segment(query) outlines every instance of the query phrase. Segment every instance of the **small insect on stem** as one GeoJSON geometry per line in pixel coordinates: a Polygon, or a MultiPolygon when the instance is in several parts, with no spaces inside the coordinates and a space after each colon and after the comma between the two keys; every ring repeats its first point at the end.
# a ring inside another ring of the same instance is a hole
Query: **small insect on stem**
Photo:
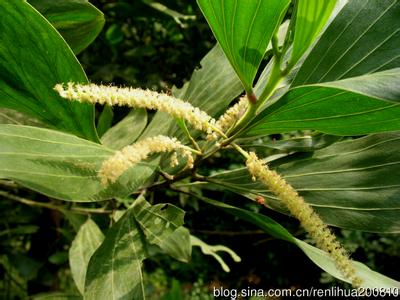
{"type": "Polygon", "coordinates": [[[169,96],[173,96],[172,88],[171,87],[167,87],[165,91],[165,93],[169,96]]]}
{"type": "Polygon", "coordinates": [[[259,195],[258,194],[255,198],[255,200],[259,205],[263,205],[267,204],[265,202],[265,198],[259,195]]]}

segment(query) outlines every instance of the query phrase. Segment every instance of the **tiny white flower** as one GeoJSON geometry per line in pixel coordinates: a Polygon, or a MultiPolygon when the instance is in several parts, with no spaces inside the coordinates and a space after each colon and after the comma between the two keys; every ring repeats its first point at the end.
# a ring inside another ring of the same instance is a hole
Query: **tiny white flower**
{"type": "Polygon", "coordinates": [[[305,202],[303,198],[298,194],[294,188],[290,185],[277,173],[269,168],[258,158],[254,152],[250,152],[246,162],[246,165],[254,181],[257,178],[266,185],[273,194],[277,195],[280,200],[286,205],[292,215],[298,219],[303,227],[314,239],[318,247],[327,252],[334,260],[337,267],[345,277],[351,280],[353,286],[358,287],[361,285],[362,281],[356,274],[355,270],[348,256],[346,251],[337,240],[335,236],[309,204],[305,202]]]}
{"type": "Polygon", "coordinates": [[[135,88],[121,88],[113,86],[109,86],[90,84],[83,85],[74,83],[69,83],[66,85],[58,84],[53,88],[62,97],[71,100],[82,102],[95,103],[113,105],[126,106],[138,108],[146,108],[152,110],[157,110],[165,112],[176,118],[183,119],[192,125],[196,129],[209,133],[214,131],[215,120],[205,112],[187,102],[168,95],[164,93],[159,93],[154,91],[135,88]]]}
{"type": "Polygon", "coordinates": [[[193,168],[194,159],[190,148],[184,145],[175,138],[169,138],[169,137],[161,135],[144,139],[132,145],[124,147],[124,148],[117,152],[110,158],[103,162],[99,172],[99,177],[103,185],[107,185],[109,182],[113,183],[129,168],[146,159],[152,154],[166,152],[173,152],[171,163],[178,166],[177,152],[180,152],[182,156],[186,158],[188,168],[193,168]]]}
{"type": "MultiPolygon", "coordinates": [[[[215,128],[216,126],[221,132],[225,132],[230,129],[243,114],[247,108],[249,103],[247,97],[241,97],[238,103],[237,103],[231,107],[222,115],[220,117],[215,124],[215,128]]],[[[207,139],[210,140],[216,139],[218,136],[214,133],[212,133],[208,135],[207,139]]]]}

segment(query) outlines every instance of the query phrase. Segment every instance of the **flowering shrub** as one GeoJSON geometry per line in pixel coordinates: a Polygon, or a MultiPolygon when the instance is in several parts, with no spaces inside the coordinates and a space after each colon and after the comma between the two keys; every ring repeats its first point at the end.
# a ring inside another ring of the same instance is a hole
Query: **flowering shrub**
{"type": "MultiPolygon", "coordinates": [[[[217,255],[209,249],[225,249],[237,262],[241,260],[228,249],[211,247],[191,234],[189,228],[184,227],[184,211],[175,205],[153,198],[154,192],[171,190],[220,209],[258,226],[267,233],[296,245],[318,266],[335,277],[358,287],[399,287],[398,282],[351,260],[350,255],[340,244],[327,224],[348,229],[398,234],[400,226],[396,213],[399,201],[394,195],[399,192],[398,146],[400,81],[398,1],[342,1],[326,0],[294,1],[292,20],[283,22],[291,0],[258,0],[220,1],[198,0],[199,6],[219,43],[202,59],[201,67],[181,89],[174,88],[171,95],[148,90],[98,85],[89,82],[74,55],[90,43],[102,27],[101,13],[85,2],[63,1],[60,6],[33,1],[42,10],[43,16],[25,1],[1,2],[0,47],[0,103],[12,124],[0,124],[0,176],[52,198],[72,202],[75,209],[89,209],[82,203],[108,201],[119,214],[110,213],[112,223],[105,235],[91,218],[82,224],[70,248],[69,262],[76,286],[85,299],[145,299],[142,262],[151,255],[150,245],[180,261],[189,262],[192,246],[200,246],[205,254],[217,255]],[[210,199],[207,192],[211,190],[227,189],[261,205],[295,217],[314,240],[316,247],[294,237],[282,226],[267,216],[210,199]],[[133,108],[134,122],[123,120],[100,135],[94,124],[94,104],[133,108]],[[202,174],[199,167],[222,150],[234,151],[243,157],[243,167],[214,174],[202,174]],[[39,125],[27,126],[9,114],[11,108],[36,119],[39,125]],[[270,134],[302,131],[301,139],[269,141],[270,134]],[[82,25],[77,17],[71,25],[69,13],[76,4],[90,15],[82,25]],[[278,155],[263,158],[259,146],[280,150],[278,155]],[[75,27],[75,33],[62,37],[62,21],[75,27]],[[58,11],[61,17],[52,26],[51,9],[58,11]],[[156,111],[148,123],[147,113],[156,111]],[[19,28],[27,19],[30,27],[19,28]],[[299,152],[308,152],[308,157],[298,156],[299,152]],[[306,139],[310,142],[306,148],[301,143],[306,139]],[[259,71],[264,61],[267,67],[259,71]]],[[[90,206],[90,212],[105,212],[100,208],[90,206]]]]}

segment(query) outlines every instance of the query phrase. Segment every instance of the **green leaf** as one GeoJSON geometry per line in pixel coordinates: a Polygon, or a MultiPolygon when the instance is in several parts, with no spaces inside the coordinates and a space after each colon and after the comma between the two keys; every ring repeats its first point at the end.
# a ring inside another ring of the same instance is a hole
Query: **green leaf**
{"type": "Polygon", "coordinates": [[[101,31],[104,25],[105,21],[103,13],[100,11],[87,0],[61,0],[57,1],[49,0],[29,0],[30,3],[57,29],[67,42],[76,55],[79,53],[92,43],[101,31]]]}
{"type": "MultiPolygon", "coordinates": [[[[302,241],[298,239],[294,239],[296,244],[316,265],[328,273],[337,278],[341,280],[346,281],[342,274],[336,268],[333,260],[327,253],[302,241]]],[[[397,281],[384,275],[372,270],[364,264],[357,261],[352,261],[359,276],[365,280],[363,287],[374,288],[378,287],[387,288],[397,288],[400,286],[400,282],[397,281]]]]}
{"type": "Polygon", "coordinates": [[[269,150],[274,149],[289,153],[292,152],[309,152],[324,148],[342,139],[342,137],[317,133],[295,137],[286,138],[278,140],[273,139],[266,140],[266,138],[262,139],[257,139],[255,140],[252,138],[248,140],[245,139],[243,140],[238,139],[237,142],[239,145],[245,148],[265,150],[269,150]]]}
{"type": "Polygon", "coordinates": [[[47,127],[42,122],[25,114],[12,109],[2,108],[0,108],[0,124],[9,124],[22,125],[26,125],[40,127],[47,127]]]}
{"type": "Polygon", "coordinates": [[[253,81],[271,38],[279,26],[290,3],[290,0],[271,0],[267,1],[259,0],[243,0],[225,1],[197,0],[198,4],[207,20],[216,38],[223,50],[242,82],[248,95],[252,91],[253,81]]]}
{"type": "Polygon", "coordinates": [[[133,210],[130,209],[120,218],[118,222],[111,227],[107,233],[103,242],[90,259],[86,275],[85,292],[85,299],[91,300],[104,299],[144,299],[144,293],[143,276],[141,268],[142,262],[146,257],[146,252],[144,243],[143,243],[140,229],[134,218],[133,210]]]}
{"type": "MultiPolygon", "coordinates": [[[[312,261],[322,269],[338,279],[349,282],[346,278],[344,278],[335,266],[333,259],[325,252],[300,240],[295,238],[283,227],[272,219],[266,216],[239,208],[220,202],[202,197],[201,200],[209,204],[220,208],[226,212],[251,223],[257,226],[274,237],[280,239],[293,243],[299,247],[312,261]]],[[[363,264],[355,261],[353,264],[356,270],[358,276],[364,280],[363,287],[398,287],[400,283],[390,278],[371,270],[363,264]]]]}
{"type": "Polygon", "coordinates": [[[106,131],[110,128],[112,123],[113,117],[114,116],[112,108],[108,105],[105,105],[99,117],[97,127],[96,126],[99,137],[102,137],[106,131]]]}
{"type": "Polygon", "coordinates": [[[97,225],[92,219],[88,219],[81,227],[71,245],[69,252],[69,260],[72,276],[79,291],[83,296],[85,287],[85,279],[88,265],[91,257],[98,247],[100,246],[104,239],[104,235],[103,234],[97,225]]]}
{"type": "MultiPolygon", "coordinates": [[[[211,116],[216,117],[222,114],[226,109],[231,101],[244,91],[241,83],[235,72],[221,49],[219,45],[215,45],[210,51],[200,62],[201,68],[193,72],[191,80],[180,89],[173,89],[174,96],[189,102],[193,105],[205,111],[211,116]]],[[[184,136],[184,132],[179,132],[179,128],[176,124],[175,120],[165,113],[158,112],[141,137],[146,137],[161,134],[168,134],[176,136],[180,139],[184,136]]]]}
{"type": "Polygon", "coordinates": [[[31,115],[58,129],[70,132],[94,141],[98,141],[94,125],[93,106],[67,101],[58,96],[53,88],[57,83],[70,81],[86,83],[87,79],[80,65],[71,50],[59,34],[40,14],[24,1],[0,1],[0,107],[9,108],[31,115]]]}
{"type": "Polygon", "coordinates": [[[344,7],[323,34],[305,61],[293,82],[293,86],[338,80],[400,67],[400,24],[399,20],[400,6],[400,1],[360,0],[352,0],[344,7]]]}
{"type": "Polygon", "coordinates": [[[112,149],[120,149],[135,142],[142,132],[146,126],[147,122],[147,114],[146,110],[142,109],[135,109],[130,112],[125,118],[108,130],[105,133],[101,138],[102,144],[112,149]]]}
{"type": "Polygon", "coordinates": [[[295,28],[292,54],[290,64],[294,65],[312,44],[328,20],[336,4],[336,0],[308,0],[306,1],[297,1],[295,23],[295,28]]]}
{"type": "Polygon", "coordinates": [[[379,132],[400,130],[400,122],[398,122],[400,113],[400,105],[392,102],[398,102],[400,98],[400,91],[397,87],[400,83],[400,68],[334,82],[297,87],[290,90],[280,99],[268,107],[255,118],[244,132],[244,136],[254,136],[308,129],[317,130],[324,133],[343,136],[350,135],[360,135],[379,132]]]}
{"type": "Polygon", "coordinates": [[[172,257],[179,261],[188,263],[191,259],[192,247],[190,239],[190,233],[188,229],[182,226],[177,228],[174,232],[163,241],[163,248],[166,253],[172,257]]]}
{"type": "MultiPolygon", "coordinates": [[[[137,221],[145,235],[147,240],[150,244],[154,244],[158,246],[171,256],[178,260],[182,260],[182,249],[181,247],[186,245],[179,245],[174,241],[178,238],[177,236],[173,237],[174,232],[184,224],[184,211],[174,205],[168,204],[159,204],[152,206],[142,197],[139,197],[135,202],[133,209],[134,214],[137,221]]],[[[184,234],[189,233],[184,231],[180,231],[177,233],[184,234]]],[[[190,241],[187,242],[186,248],[190,246],[190,241]]]]}
{"type": "MultiPolygon", "coordinates": [[[[387,233],[400,233],[400,222],[398,216],[400,205],[400,198],[396,195],[400,194],[400,173],[399,169],[400,157],[399,149],[400,145],[400,134],[395,134],[378,134],[338,143],[324,149],[316,151],[311,155],[304,157],[295,157],[289,162],[274,161],[271,166],[286,179],[328,224],[348,229],[387,233]]],[[[246,196],[254,200],[257,194],[266,198],[267,206],[279,211],[287,213],[286,209],[276,197],[270,194],[261,182],[253,182],[245,168],[223,172],[209,177],[210,181],[223,187],[246,196]]]]}
{"type": "Polygon", "coordinates": [[[52,130],[26,126],[6,125],[0,125],[0,177],[15,180],[24,186],[54,198],[71,201],[96,201],[108,199],[115,197],[125,197],[142,185],[152,174],[155,166],[145,162],[141,163],[130,169],[115,183],[105,187],[99,181],[97,173],[104,160],[113,155],[114,151],[95,143],[67,134],[52,130]]]}
{"type": "Polygon", "coordinates": [[[214,117],[221,115],[232,100],[243,92],[243,88],[239,79],[223,52],[220,46],[217,43],[200,62],[200,68],[195,70],[192,75],[190,81],[186,83],[181,89],[173,89],[173,95],[189,102],[205,111],[214,117]]]}
{"type": "Polygon", "coordinates": [[[109,229],[104,241],[94,254],[90,260],[86,278],[85,299],[133,299],[137,300],[144,299],[144,291],[143,276],[141,268],[142,262],[147,256],[145,236],[149,242],[155,243],[158,245],[165,245],[162,239],[166,239],[175,231],[171,230],[176,226],[181,226],[183,222],[183,211],[170,204],[163,204],[152,206],[140,196],[134,203],[132,208],[128,209],[124,215],[109,229]],[[143,227],[144,234],[141,229],[143,227]]]}

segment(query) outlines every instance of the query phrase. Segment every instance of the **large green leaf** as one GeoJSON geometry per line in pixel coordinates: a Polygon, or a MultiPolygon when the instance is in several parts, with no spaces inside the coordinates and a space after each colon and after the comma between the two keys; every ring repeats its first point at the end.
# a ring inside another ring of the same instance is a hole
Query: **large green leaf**
{"type": "Polygon", "coordinates": [[[189,102],[205,111],[209,114],[214,117],[221,115],[232,100],[240,94],[242,93],[243,89],[239,79],[229,62],[226,58],[220,46],[217,43],[200,62],[200,68],[195,70],[192,75],[190,81],[186,83],[181,89],[174,89],[173,94],[178,97],[189,102]]]}
{"type": "Polygon", "coordinates": [[[252,92],[253,81],[255,77],[271,38],[279,26],[284,16],[290,2],[289,0],[241,0],[225,1],[197,0],[198,3],[222,49],[237,73],[243,84],[247,93],[252,92]]]}
{"type": "Polygon", "coordinates": [[[0,108],[0,124],[6,124],[25,125],[41,127],[46,127],[45,124],[36,119],[31,117],[24,113],[22,113],[12,109],[2,108],[0,108]]]}
{"type": "Polygon", "coordinates": [[[260,139],[248,138],[250,139],[237,140],[237,143],[242,147],[246,149],[251,149],[264,150],[271,151],[271,149],[275,149],[285,153],[298,152],[310,152],[327,147],[336,142],[344,138],[343,137],[318,133],[314,133],[309,135],[304,135],[293,137],[284,137],[283,139],[275,140],[273,137],[260,139]]]}
{"type": "Polygon", "coordinates": [[[67,131],[94,141],[98,140],[94,125],[93,106],[70,102],[58,96],[53,88],[57,83],[70,81],[86,83],[87,79],[80,65],[71,50],[56,30],[34,9],[24,1],[0,1],[0,107],[11,108],[28,114],[39,119],[56,128],[67,131]]]}
{"type": "MultiPolygon", "coordinates": [[[[178,228],[184,224],[184,211],[177,207],[169,204],[163,204],[151,205],[141,197],[136,200],[133,210],[136,219],[145,235],[148,242],[152,244],[156,244],[168,254],[177,259],[181,259],[181,250],[176,243],[169,239],[178,228]]],[[[190,247],[190,240],[188,240],[186,245],[190,247]]]]}
{"type": "Polygon", "coordinates": [[[105,132],[101,139],[102,144],[110,148],[115,149],[120,149],[124,147],[133,143],[140,135],[144,129],[147,123],[147,114],[146,110],[142,109],[135,109],[130,112],[125,118],[105,132]]]}
{"type": "Polygon", "coordinates": [[[188,229],[182,226],[180,226],[169,236],[163,241],[163,248],[166,253],[177,260],[183,262],[189,262],[191,258],[192,250],[191,237],[190,233],[188,229]]]}
{"type": "Polygon", "coordinates": [[[148,256],[145,238],[151,243],[155,243],[158,245],[165,245],[163,240],[168,238],[174,231],[177,228],[183,225],[183,220],[184,212],[180,209],[170,204],[161,204],[153,206],[146,202],[143,197],[139,197],[134,203],[132,208],[128,209],[115,225],[112,226],[106,235],[105,240],[90,259],[86,280],[85,299],[136,299],[134,300],[144,299],[144,291],[143,276],[141,268],[142,262],[148,256]]]}
{"type": "Polygon", "coordinates": [[[145,298],[144,291],[143,276],[141,268],[142,262],[147,256],[145,246],[142,239],[142,233],[135,219],[132,209],[130,209],[111,227],[107,233],[103,242],[93,255],[90,260],[87,270],[85,288],[85,299],[89,300],[110,299],[132,299],[139,300],[145,298]]]}
{"type": "MultiPolygon", "coordinates": [[[[400,200],[398,196],[400,192],[400,154],[398,150],[400,146],[400,134],[377,134],[357,139],[341,142],[321,150],[316,151],[307,158],[297,159],[282,164],[278,159],[270,165],[279,172],[294,187],[328,224],[349,229],[376,232],[400,233],[400,221],[398,217],[400,206],[400,200]]],[[[253,182],[245,168],[223,172],[209,177],[211,181],[228,189],[253,199],[258,195],[265,197],[268,206],[281,212],[288,212],[277,198],[270,194],[264,185],[259,182],[253,182]]]]}
{"type": "MultiPolygon", "coordinates": [[[[289,72],[281,82],[276,91],[270,96],[270,101],[274,99],[278,98],[284,94],[292,83],[296,74],[304,62],[307,55],[305,53],[300,59],[296,61],[291,61],[291,68],[289,72]]],[[[261,95],[266,85],[267,85],[272,68],[273,67],[275,58],[272,58],[265,67],[260,75],[254,88],[254,91],[257,97],[261,95]]],[[[277,33],[278,41],[278,45],[281,46],[283,45],[285,40],[289,40],[292,39],[291,35],[293,34],[292,29],[294,20],[295,19],[284,21],[280,27],[277,33]],[[288,27],[289,21],[291,21],[288,27]]],[[[343,8],[347,4],[348,0],[335,0],[336,4],[333,10],[330,14],[329,20],[327,21],[323,30],[335,19],[337,15],[343,8]]],[[[293,46],[289,46],[285,53],[282,61],[282,65],[288,64],[290,59],[292,55],[293,46]]],[[[296,1],[300,4],[303,3],[303,5],[308,3],[308,1],[296,1]]],[[[306,51],[306,53],[311,51],[310,46],[306,51]]]]}
{"type": "MultiPolygon", "coordinates": [[[[207,203],[215,206],[239,218],[247,221],[257,226],[274,237],[280,239],[293,243],[299,247],[312,261],[322,269],[338,279],[348,282],[350,282],[342,276],[341,272],[337,269],[333,260],[327,253],[294,237],[283,227],[272,219],[266,216],[239,208],[220,202],[202,197],[201,199],[207,203]]],[[[353,264],[356,270],[358,276],[364,280],[363,285],[365,287],[399,287],[400,283],[390,278],[376,272],[370,269],[362,263],[354,261],[353,264]]]]}
{"type": "Polygon", "coordinates": [[[78,54],[94,41],[102,29],[105,21],[104,18],[103,13],[100,11],[87,0],[60,0],[56,1],[52,0],[28,0],[61,34],[73,50],[75,54],[78,54]]]}
{"type": "Polygon", "coordinates": [[[400,66],[400,24],[399,20],[400,2],[396,0],[352,0],[343,8],[324,33],[308,56],[293,82],[293,86],[322,82],[332,81],[395,68],[400,66]]]}
{"type": "Polygon", "coordinates": [[[98,118],[96,129],[99,136],[99,137],[103,137],[104,133],[111,127],[114,114],[111,106],[107,105],[105,105],[101,113],[98,118]]]}
{"type": "Polygon", "coordinates": [[[396,102],[400,101],[400,68],[334,82],[297,87],[290,90],[284,96],[261,112],[250,124],[243,134],[247,136],[256,136],[300,130],[311,129],[334,135],[359,135],[379,132],[400,130],[400,105],[396,102]]]}
{"type": "Polygon", "coordinates": [[[103,161],[115,153],[114,151],[95,143],[67,134],[52,130],[26,126],[6,125],[0,125],[0,178],[12,179],[27,187],[44,194],[59,199],[74,201],[95,201],[109,199],[115,197],[125,197],[134,191],[150,177],[155,167],[145,163],[140,164],[132,168],[123,175],[119,181],[106,187],[102,186],[97,176],[98,171],[103,161]]]}
{"type": "Polygon", "coordinates": [[[104,235],[103,234],[97,225],[92,219],[88,219],[81,227],[71,245],[69,252],[69,260],[72,276],[78,289],[82,295],[84,294],[85,282],[86,273],[90,258],[99,246],[100,246],[104,239],[104,235]]]}
{"type": "MultiPolygon", "coordinates": [[[[174,96],[189,102],[193,105],[205,111],[211,116],[216,117],[222,114],[226,109],[231,101],[243,91],[243,88],[238,77],[221,49],[219,45],[215,45],[205,57],[201,60],[200,64],[201,68],[193,72],[191,80],[180,89],[173,89],[174,96]]],[[[142,137],[151,136],[161,134],[168,134],[177,136],[181,139],[183,136],[182,132],[179,136],[179,128],[171,117],[165,113],[158,112],[144,132],[142,137]]]]}
{"type": "Polygon", "coordinates": [[[293,46],[291,60],[290,64],[295,64],[306,51],[313,42],[328,20],[330,15],[336,4],[336,0],[309,0],[305,1],[297,1],[295,21],[295,28],[293,46]]]}

